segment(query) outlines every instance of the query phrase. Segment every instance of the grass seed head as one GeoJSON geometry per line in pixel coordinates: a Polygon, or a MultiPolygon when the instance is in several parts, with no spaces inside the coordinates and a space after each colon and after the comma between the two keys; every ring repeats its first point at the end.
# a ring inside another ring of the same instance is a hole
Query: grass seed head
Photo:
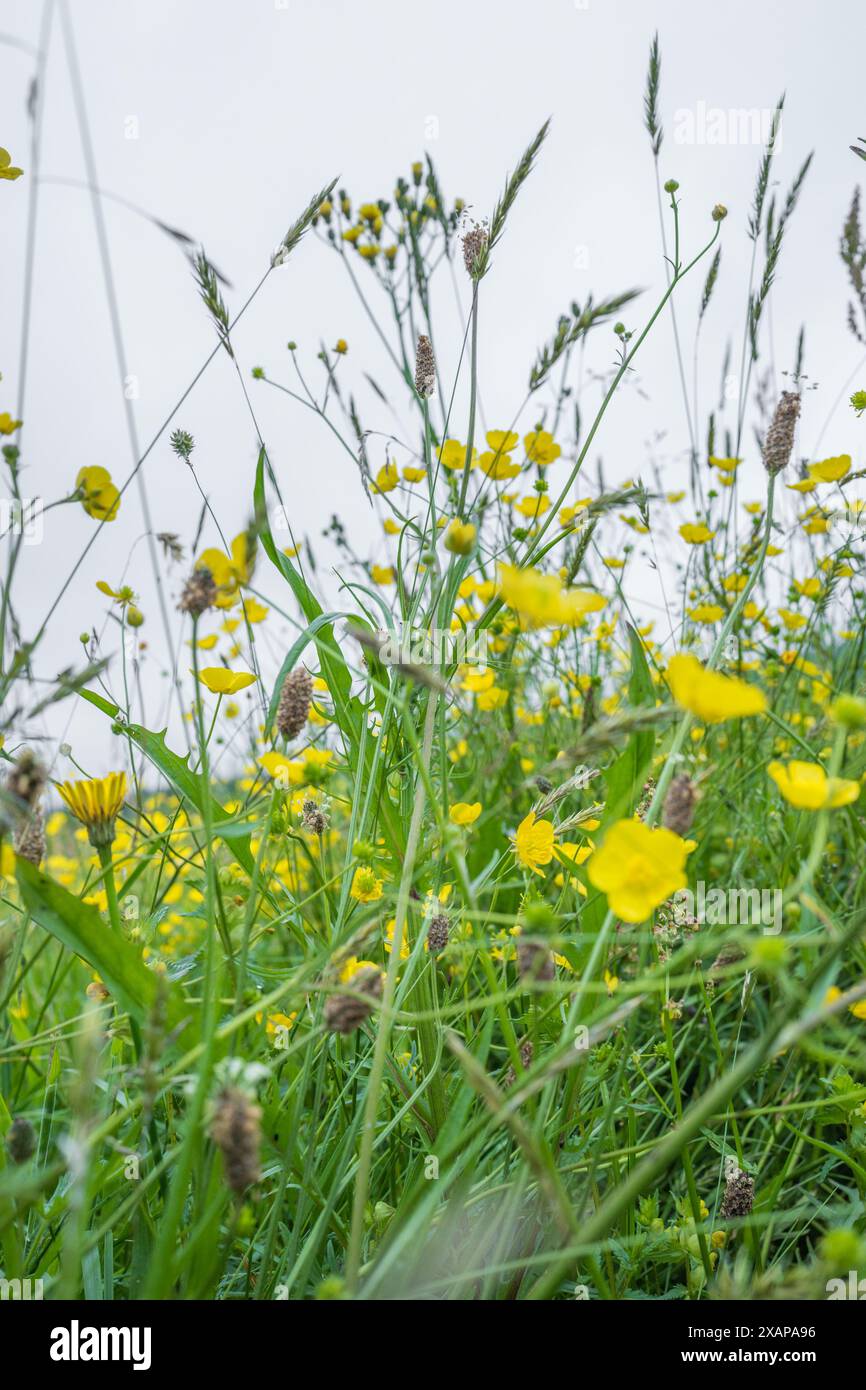
{"type": "Polygon", "coordinates": [[[42,815],[39,808],[34,808],[30,816],[20,826],[15,837],[15,852],[38,868],[44,856],[46,847],[42,815]]]}
{"type": "Polygon", "coordinates": [[[305,726],[309,713],[312,694],[312,678],[304,667],[298,667],[287,676],[283,684],[276,715],[276,726],[279,733],[286,741],[291,741],[299,735],[305,726]]]}
{"type": "Polygon", "coordinates": [[[25,748],[19,755],[17,760],[7,775],[6,790],[14,799],[20,809],[35,807],[44,786],[46,777],[45,770],[31,750],[25,748]]]}
{"type": "Polygon", "coordinates": [[[376,966],[366,966],[355,972],[346,986],[352,993],[335,993],[328,998],[324,1011],[324,1021],[327,1029],[345,1035],[352,1033],[368,1018],[372,1010],[372,1004],[381,997],[383,986],[381,973],[376,966]],[[358,994],[368,998],[357,998],[358,994]]]}
{"type": "Polygon", "coordinates": [[[796,426],[800,410],[801,398],[798,392],[783,391],[776,408],[764,442],[763,451],[763,463],[769,475],[776,475],[786,467],[789,461],[793,447],[796,426]]]}
{"type": "Polygon", "coordinates": [[[189,614],[195,618],[199,617],[216,603],[217,587],[211,571],[204,566],[194,570],[184,587],[178,605],[179,611],[189,614]]]}
{"type": "Polygon", "coordinates": [[[23,1164],[35,1154],[37,1145],[37,1136],[33,1125],[25,1117],[19,1116],[12,1121],[6,1136],[6,1143],[7,1151],[12,1162],[17,1165],[23,1164]]]}
{"type": "Polygon", "coordinates": [[[211,1137],[222,1153],[227,1184],[238,1197],[260,1179],[260,1163],[259,1159],[261,1110],[241,1088],[228,1086],[218,1097],[211,1125],[211,1137]]]}
{"type": "Polygon", "coordinates": [[[431,919],[428,926],[427,936],[428,946],[431,952],[436,953],[441,952],[448,945],[450,930],[450,920],[446,913],[438,912],[431,919]]]}
{"type": "Polygon", "coordinates": [[[751,1213],[754,1200],[754,1179],[734,1165],[728,1172],[725,1190],[719,1214],[724,1218],[746,1217],[751,1213]]]}
{"type": "Polygon", "coordinates": [[[684,838],[691,827],[698,798],[697,789],[687,774],[679,774],[672,780],[664,802],[663,813],[663,826],[684,838]]]}
{"type": "Polygon", "coordinates": [[[415,379],[415,388],[419,396],[426,399],[432,396],[435,390],[436,378],[435,358],[430,340],[426,335],[419,335],[416,352],[415,379]]]}

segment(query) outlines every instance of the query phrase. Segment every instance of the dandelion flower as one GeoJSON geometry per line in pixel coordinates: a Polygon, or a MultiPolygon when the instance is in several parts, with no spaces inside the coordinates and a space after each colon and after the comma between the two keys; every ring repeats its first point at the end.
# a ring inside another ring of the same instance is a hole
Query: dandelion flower
{"type": "Polygon", "coordinates": [[[72,781],[58,784],[58,792],[74,816],[86,827],[90,843],[95,847],[109,846],[115,838],[115,821],[126,795],[127,783],[125,772],[115,772],[102,779],[72,781]]]}

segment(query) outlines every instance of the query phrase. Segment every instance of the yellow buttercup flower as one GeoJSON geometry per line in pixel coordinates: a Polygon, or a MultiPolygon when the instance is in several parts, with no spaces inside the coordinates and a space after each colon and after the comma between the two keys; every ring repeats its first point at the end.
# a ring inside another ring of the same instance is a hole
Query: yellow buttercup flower
{"type": "Polygon", "coordinates": [[[373,491],[380,493],[386,493],[394,489],[398,485],[399,477],[397,466],[393,461],[389,461],[378,471],[373,489],[373,491]]]}
{"type": "Polygon", "coordinates": [[[667,670],[668,681],[675,702],[707,724],[762,713],[767,707],[766,697],[759,688],[736,677],[725,676],[705,669],[695,656],[680,653],[671,658],[667,670]]]}
{"type": "Polygon", "coordinates": [[[4,148],[0,147],[0,179],[5,179],[11,181],[17,180],[23,173],[23,169],[12,165],[10,153],[4,148]]]}
{"type": "Polygon", "coordinates": [[[658,906],[673,894],[686,886],[685,864],[690,846],[679,836],[666,828],[651,828],[637,819],[623,819],[610,826],[602,845],[589,860],[587,872],[592,885],[606,894],[610,910],[623,921],[633,923],[644,922],[658,906]]]}
{"type": "Polygon", "coordinates": [[[779,615],[782,619],[787,631],[796,631],[802,629],[806,624],[806,618],[795,611],[784,608],[779,608],[779,615]]]}
{"type": "Polygon", "coordinates": [[[589,591],[564,588],[562,581],[557,575],[546,575],[532,568],[523,569],[502,563],[499,568],[499,592],[506,606],[517,612],[526,627],[543,627],[573,625],[587,613],[597,611],[605,605],[606,600],[599,594],[589,591]]]}
{"type": "Polygon", "coordinates": [[[247,532],[241,532],[231,541],[230,556],[217,548],[207,548],[196,561],[196,569],[205,568],[210,572],[219,591],[216,606],[223,609],[232,606],[236,599],[240,586],[248,583],[252,575],[255,555],[247,532]]]}
{"type": "Polygon", "coordinates": [[[233,672],[224,667],[203,668],[199,673],[199,680],[211,693],[232,695],[256,682],[258,678],[255,674],[248,672],[233,672]]]}
{"type": "Polygon", "coordinates": [[[486,442],[494,454],[509,454],[519,442],[517,432],[494,430],[486,433],[486,442]]]}
{"type": "Polygon", "coordinates": [[[127,781],[125,772],[115,772],[102,779],[78,780],[58,784],[57,791],[74,816],[86,827],[91,844],[97,847],[110,845],[115,837],[115,820],[126,796],[127,781]]]}
{"type": "Polygon", "coordinates": [[[561,454],[561,447],[553,441],[552,435],[548,431],[540,430],[526,434],[523,441],[527,456],[530,460],[540,466],[545,466],[555,461],[561,454]]]}
{"type": "Polygon", "coordinates": [[[384,974],[379,966],[373,962],[365,959],[361,959],[350,955],[341,969],[339,975],[340,982],[345,983],[350,983],[353,978],[361,971],[368,968],[373,968],[384,974]]]}
{"type": "MultiPolygon", "coordinates": [[[[440,459],[442,466],[451,471],[461,470],[465,467],[466,459],[466,446],[455,439],[446,439],[441,447],[440,459]]],[[[477,451],[473,448],[470,466],[474,466],[477,451]]]]}
{"type": "Polygon", "coordinates": [[[446,534],[444,542],[445,548],[454,554],[466,556],[470,554],[474,546],[476,538],[476,527],[470,523],[463,523],[455,518],[451,523],[446,534]]]}
{"type": "Polygon", "coordinates": [[[546,496],[536,493],[525,497],[515,504],[514,510],[522,516],[530,520],[536,520],[550,508],[550,501],[546,496]]]}
{"type": "Polygon", "coordinates": [[[478,458],[478,466],[485,474],[489,478],[494,481],[507,480],[513,478],[519,474],[521,466],[513,463],[510,454],[505,453],[485,452],[478,458]]]}
{"type": "Polygon", "coordinates": [[[540,866],[551,863],[554,852],[554,825],[549,821],[536,819],[535,811],[530,811],[518,827],[513,842],[514,852],[519,863],[524,867],[543,877],[540,866]]]}
{"type": "Polygon", "coordinates": [[[845,454],[814,463],[809,466],[809,476],[818,482],[835,482],[846,476],[851,468],[852,461],[850,455],[845,454]]]}
{"type": "Polygon", "coordinates": [[[76,479],[76,488],[80,491],[82,505],[89,516],[101,521],[113,521],[117,515],[120,504],[120,493],[113,483],[107,470],[99,466],[87,466],[80,469],[76,479]]]}
{"type": "Polygon", "coordinates": [[[688,610],[689,615],[695,622],[703,624],[712,624],[721,620],[725,615],[725,611],[719,604],[701,604],[692,609],[688,610]]]}
{"type": "Polygon", "coordinates": [[[703,544],[712,539],[717,534],[702,523],[685,523],[679,527],[679,534],[688,544],[695,545],[703,544]]]}
{"type": "Polygon", "coordinates": [[[367,903],[378,900],[382,896],[383,886],[382,879],[375,874],[374,870],[367,866],[359,866],[355,871],[350,891],[351,897],[360,902],[367,903]]]}
{"type": "Polygon", "coordinates": [[[860,782],[841,778],[830,778],[819,764],[794,760],[786,764],[776,761],[769,763],[767,770],[785,800],[797,808],[811,810],[833,809],[853,803],[860,795],[860,782]]]}
{"type": "Polygon", "coordinates": [[[14,433],[24,423],[20,420],[14,419],[9,412],[3,411],[0,415],[0,434],[9,436],[14,433]]]}
{"type": "Polygon", "coordinates": [[[481,814],[482,806],[479,801],[471,804],[459,802],[452,805],[449,810],[449,818],[454,825],[465,826],[473,824],[481,814]]]}

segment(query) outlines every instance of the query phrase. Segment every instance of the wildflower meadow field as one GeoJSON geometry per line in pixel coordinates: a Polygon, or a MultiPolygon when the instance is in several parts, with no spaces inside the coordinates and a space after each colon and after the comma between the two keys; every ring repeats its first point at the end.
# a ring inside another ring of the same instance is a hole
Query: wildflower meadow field
{"type": "MultiPolygon", "coordinates": [[[[690,207],[687,228],[660,102],[663,44],[653,41],[632,107],[632,134],[658,187],[640,234],[658,239],[658,282],[570,297],[542,343],[513,326],[525,364],[522,391],[499,419],[481,409],[497,360],[478,346],[486,304],[509,291],[499,267],[514,219],[530,214],[550,129],[527,130],[488,208],[463,200],[430,154],[359,189],[349,168],[309,189],[253,287],[234,291],[199,244],[179,244],[213,344],[200,371],[219,371],[249,430],[244,516],[233,521],[212,506],[191,382],[177,382],[175,407],[133,466],[80,447],[67,488],[34,501],[27,410],[13,361],[0,364],[4,510],[0,628],[2,901],[0,913],[0,1273],[4,1297],[88,1301],[831,1301],[866,1286],[866,645],[863,535],[866,461],[866,376],[816,382],[804,367],[808,338],[773,339],[773,303],[797,292],[783,265],[809,184],[811,153],[776,142],[786,96],[755,153],[752,205],[690,207]],[[69,571],[58,604],[85,557],[64,540],[63,517],[87,517],[87,559],[133,509],[152,458],[168,456],[196,485],[196,510],[149,527],[135,564],[159,576],[158,600],[143,598],[133,572],[81,587],[78,663],[56,675],[47,614],[20,580],[20,563],[37,525],[69,571]],[[286,276],[303,298],[305,267],[315,261],[362,306],[370,338],[293,342],[261,366],[237,350],[235,324],[286,276]],[[597,461],[607,425],[623,409],[646,342],[663,332],[689,443],[681,487],[652,458],[597,461]],[[350,475],[311,535],[296,530],[292,500],[305,481],[283,464],[300,415],[350,475]],[[100,722],[99,751],[88,763],[62,737],[60,715],[83,703],[100,722]],[[849,451],[808,451],[835,396],[849,451]],[[730,392],[703,368],[706,342],[729,341],[730,392]],[[264,400],[285,410],[279,465],[259,421],[264,400]],[[748,242],[749,283],[726,283],[726,242],[748,242]],[[142,695],[141,669],[160,670],[169,724],[142,695]],[[661,574],[665,608],[648,621],[633,595],[661,574]],[[333,562],[319,562],[315,537],[327,526],[333,562]],[[441,328],[443,301],[459,310],[459,330],[441,328]]],[[[814,247],[815,275],[843,266],[852,371],[866,343],[866,236],[861,225],[859,141],[835,243],[814,247]]],[[[28,196],[36,144],[0,151],[0,214],[28,196]]]]}

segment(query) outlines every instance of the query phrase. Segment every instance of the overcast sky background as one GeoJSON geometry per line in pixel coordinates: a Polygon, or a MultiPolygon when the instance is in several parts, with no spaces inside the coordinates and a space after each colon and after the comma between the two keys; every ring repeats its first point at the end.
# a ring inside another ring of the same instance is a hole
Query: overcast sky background
{"type": "MultiPolygon", "coordinates": [[[[648,48],[657,27],[662,47],[662,176],[680,179],[684,252],[696,252],[710,233],[713,203],[727,204],[721,280],[703,334],[704,400],[716,394],[725,341],[740,344],[750,249],[746,221],[761,150],[755,143],[682,142],[685,111],[701,130],[701,110],[770,109],[783,89],[788,94],[776,171],[782,197],[809,149],[816,156],[785,246],[771,306],[777,369],[792,368],[797,332],[806,324],[806,371],[819,386],[805,400],[798,452],[810,457],[830,408],[862,354],[845,327],[846,279],[837,252],[840,229],[862,167],[847,148],[866,128],[862,72],[866,20],[860,0],[730,0],[723,6],[672,0],[481,0],[424,5],[379,0],[70,0],[100,186],[198,238],[235,287],[226,297],[235,312],[265,270],[272,249],[316,189],[337,174],[356,202],[391,195],[396,176],[429,152],[449,201],[460,194],[480,217],[490,211],[508,171],[546,116],[554,120],[537,169],[522,192],[482,292],[480,386],[487,427],[506,427],[524,391],[530,363],[570,302],[642,285],[647,293],[625,316],[638,329],[664,286],[652,159],[641,116],[648,48]]],[[[55,12],[48,58],[30,356],[22,433],[23,493],[50,500],[72,489],[79,467],[96,462],[125,480],[132,461],[89,194],[56,180],[82,180],[85,171],[62,30],[55,12]]],[[[139,440],[148,443],[213,346],[213,333],[183,257],[171,240],[116,201],[104,205],[139,440]]],[[[370,428],[394,428],[361,376],[367,370],[387,388],[408,421],[405,400],[337,258],[311,236],[268,283],[233,336],[245,377],[256,363],[288,383],[287,339],[296,339],[312,379],[319,344],[347,338],[351,352],[341,367],[370,428]]],[[[380,524],[364,499],[352,461],[314,417],[260,383],[250,391],[297,534],[317,538],[337,510],[362,554],[386,559],[380,524]]],[[[165,649],[135,488],[90,552],[53,618],[36,663],[42,677],[80,660],[78,632],[102,623],[108,607],[94,583],[125,578],[140,592],[149,647],[143,669],[147,719],[157,726],[165,707],[165,649]]],[[[597,444],[609,485],[661,462],[671,488],[685,480],[688,441],[667,316],[641,352],[636,381],[606,420],[597,444]]],[[[198,474],[228,535],[241,531],[250,513],[256,442],[237,376],[220,353],[173,421],[195,435],[198,474]]],[[[0,410],[16,408],[29,174],[0,186],[0,410]]],[[[26,635],[33,636],[95,525],[77,505],[47,513],[43,544],[25,548],[13,598],[26,635]]],[[[0,32],[26,46],[0,45],[3,116],[0,143],[28,170],[30,134],[25,110],[42,10],[40,0],[4,0],[0,32]]],[[[143,465],[155,530],[177,532],[189,547],[201,505],[192,479],[169,449],[167,433],[143,465]]],[[[27,730],[66,738],[89,773],[106,772],[118,755],[102,718],[73,699],[27,730]]],[[[446,378],[453,375],[461,343],[452,287],[441,277],[438,346],[446,378]]],[[[843,398],[816,455],[848,451],[862,467],[862,434],[843,398]]],[[[678,300],[689,360],[702,270],[678,300]]],[[[602,328],[586,360],[600,372],[611,364],[615,340],[602,328]]],[[[263,640],[263,661],[274,660],[289,629],[275,624],[263,640]]],[[[635,596],[639,616],[657,616],[651,577],[635,596]]],[[[165,572],[176,640],[181,632],[173,604],[184,574],[165,572]]],[[[751,447],[744,468],[761,496],[760,465],[751,447]]],[[[262,587],[279,597],[261,556],[262,587]]]]}

